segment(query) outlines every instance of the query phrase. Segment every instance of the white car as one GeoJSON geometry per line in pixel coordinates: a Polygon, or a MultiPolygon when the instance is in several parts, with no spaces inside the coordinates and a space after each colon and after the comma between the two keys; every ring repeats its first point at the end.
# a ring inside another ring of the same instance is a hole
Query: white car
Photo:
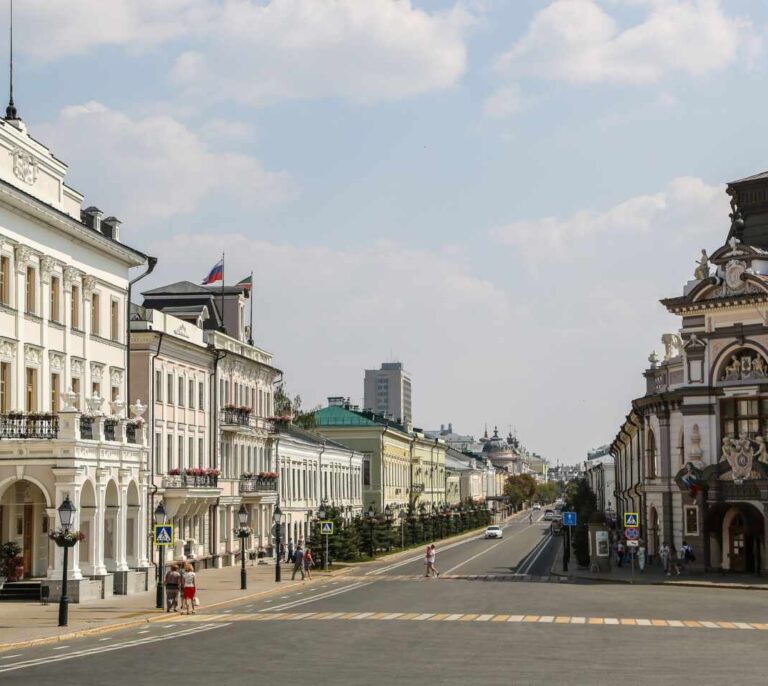
{"type": "Polygon", "coordinates": [[[496,525],[491,525],[486,528],[484,536],[485,539],[496,538],[500,539],[503,538],[503,532],[500,526],[496,525]]]}
{"type": "Polygon", "coordinates": [[[535,503],[532,508],[534,511],[538,511],[541,510],[541,506],[539,503],[535,503]]]}

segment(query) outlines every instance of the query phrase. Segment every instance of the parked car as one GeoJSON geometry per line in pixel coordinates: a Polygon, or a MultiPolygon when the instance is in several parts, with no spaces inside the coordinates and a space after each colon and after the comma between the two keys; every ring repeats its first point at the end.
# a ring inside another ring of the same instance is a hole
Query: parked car
{"type": "Polygon", "coordinates": [[[503,532],[500,526],[496,525],[491,525],[486,528],[484,536],[485,539],[493,538],[497,538],[499,539],[503,538],[503,532]]]}
{"type": "Polygon", "coordinates": [[[554,512],[550,509],[546,509],[544,513],[543,519],[546,521],[551,521],[555,516],[554,512]]]}

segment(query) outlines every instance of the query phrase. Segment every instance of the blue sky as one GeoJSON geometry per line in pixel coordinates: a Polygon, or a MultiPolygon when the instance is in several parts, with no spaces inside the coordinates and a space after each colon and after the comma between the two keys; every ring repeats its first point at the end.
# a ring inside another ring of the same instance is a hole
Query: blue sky
{"type": "Polygon", "coordinates": [[[746,0],[411,0],[121,0],[25,1],[16,7],[17,104],[31,131],[71,165],[69,181],[92,203],[124,220],[124,238],[162,260],[149,286],[184,278],[199,280],[225,248],[232,281],[255,270],[257,342],[273,352],[290,385],[310,406],[338,393],[361,400],[363,370],[393,356],[402,359],[413,376],[416,423],[429,428],[451,421],[462,432],[481,433],[484,424],[516,427],[526,446],[551,458],[572,461],[613,437],[632,397],[642,394],[646,357],[678,323],[662,311],[657,299],[680,293],[701,247],[717,248],[729,228],[723,182],[768,168],[764,139],[767,8],[746,0]]]}

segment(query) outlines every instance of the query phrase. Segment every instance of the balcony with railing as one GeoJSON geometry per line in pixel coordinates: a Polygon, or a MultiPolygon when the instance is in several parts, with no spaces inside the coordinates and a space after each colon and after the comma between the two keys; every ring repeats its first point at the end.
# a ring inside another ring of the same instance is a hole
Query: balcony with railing
{"type": "Polygon", "coordinates": [[[218,483],[219,475],[218,470],[192,470],[188,472],[170,473],[162,477],[162,488],[167,489],[218,489],[218,483]]]}
{"type": "Polygon", "coordinates": [[[249,433],[258,430],[270,432],[273,430],[273,423],[268,420],[254,416],[249,408],[244,408],[226,407],[220,414],[220,423],[222,430],[226,432],[249,433]]]}
{"type": "Polygon", "coordinates": [[[264,473],[264,475],[241,475],[239,482],[239,492],[241,496],[255,495],[274,494],[277,492],[278,479],[276,474],[272,473],[264,473]]]}
{"type": "Polygon", "coordinates": [[[48,440],[58,438],[59,428],[59,420],[56,414],[34,414],[10,413],[8,414],[0,414],[0,440],[7,439],[27,439],[48,440]]]}

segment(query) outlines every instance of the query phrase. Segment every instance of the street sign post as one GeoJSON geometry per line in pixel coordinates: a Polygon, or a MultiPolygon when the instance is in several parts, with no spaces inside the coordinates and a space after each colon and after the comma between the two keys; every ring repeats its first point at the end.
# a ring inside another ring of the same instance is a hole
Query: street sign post
{"type": "Polygon", "coordinates": [[[627,542],[627,546],[636,548],[639,547],[639,541],[637,540],[628,540],[627,542]]]}
{"type": "Polygon", "coordinates": [[[639,518],[638,513],[634,512],[625,512],[624,515],[624,528],[633,527],[639,527],[639,518]]]}
{"type": "Polygon", "coordinates": [[[640,533],[639,528],[635,527],[629,527],[625,529],[625,536],[628,541],[637,541],[640,537],[640,533]]]}
{"type": "Polygon", "coordinates": [[[575,527],[577,523],[577,512],[563,512],[562,515],[563,520],[562,521],[564,526],[575,527]]]}
{"type": "Polygon", "coordinates": [[[333,521],[320,521],[320,531],[321,535],[328,536],[334,534],[334,525],[333,521]]]}
{"type": "Polygon", "coordinates": [[[159,524],[154,526],[154,534],[155,544],[158,546],[173,546],[175,541],[174,542],[173,525],[171,524],[159,524]]]}

